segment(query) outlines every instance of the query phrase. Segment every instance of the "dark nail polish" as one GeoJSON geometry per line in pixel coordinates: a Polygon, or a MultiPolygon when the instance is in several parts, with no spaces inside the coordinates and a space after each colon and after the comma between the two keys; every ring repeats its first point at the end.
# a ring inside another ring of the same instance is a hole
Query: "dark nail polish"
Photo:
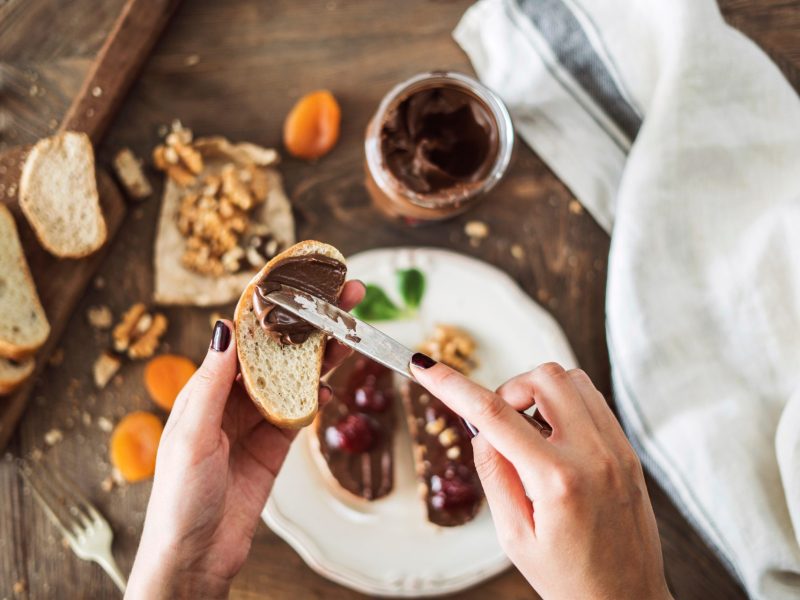
{"type": "Polygon", "coordinates": [[[218,320],[214,327],[211,344],[211,349],[218,352],[224,352],[229,346],[231,338],[231,332],[229,327],[222,321],[218,320]]]}
{"type": "Polygon", "coordinates": [[[422,353],[417,352],[412,356],[411,360],[411,364],[415,367],[422,369],[427,369],[435,365],[436,361],[428,356],[422,353]]]}
{"type": "Polygon", "coordinates": [[[466,432],[471,439],[478,435],[479,431],[475,426],[465,419],[461,418],[461,422],[466,432]]]}

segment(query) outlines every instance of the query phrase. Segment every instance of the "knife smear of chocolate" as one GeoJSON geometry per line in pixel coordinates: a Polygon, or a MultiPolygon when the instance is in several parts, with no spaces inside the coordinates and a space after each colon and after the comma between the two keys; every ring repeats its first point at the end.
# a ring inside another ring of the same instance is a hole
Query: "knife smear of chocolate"
{"type": "Polygon", "coordinates": [[[331,304],[336,304],[340,293],[345,282],[346,268],[345,264],[333,258],[318,254],[288,257],[275,264],[255,287],[253,295],[253,308],[258,322],[267,333],[282,344],[301,344],[316,330],[313,326],[287,311],[271,303],[267,297],[269,293],[279,290],[283,284],[298,289],[331,304]]]}

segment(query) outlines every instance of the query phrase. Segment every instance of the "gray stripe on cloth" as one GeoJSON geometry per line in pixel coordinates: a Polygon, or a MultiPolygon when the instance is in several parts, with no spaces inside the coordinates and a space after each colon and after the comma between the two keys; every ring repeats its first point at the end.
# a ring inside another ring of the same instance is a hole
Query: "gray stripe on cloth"
{"type": "Polygon", "coordinates": [[[569,7],[560,0],[516,0],[517,7],[532,23],[549,45],[563,68],[571,74],[584,90],[628,138],[631,142],[635,139],[642,122],[641,117],[619,89],[613,76],[602,59],[596,52],[582,26],[569,7]]]}
{"type": "MultiPolygon", "coordinates": [[[[661,448],[633,398],[629,385],[620,370],[612,366],[612,377],[614,397],[617,401],[617,416],[632,446],[639,457],[643,467],[657,482],[677,509],[737,583],[744,589],[744,578],[730,557],[730,549],[726,546],[726,552],[719,545],[725,543],[722,535],[694,495],[689,492],[695,507],[705,521],[717,536],[719,542],[711,538],[687,505],[682,500],[679,493],[664,470],[645,448],[638,434],[620,405],[619,399],[624,398],[643,427],[643,432],[657,448],[667,462],[671,462],[668,454],[661,448]]],[[[611,364],[616,366],[614,340],[608,325],[606,329],[607,344],[611,364]]]]}

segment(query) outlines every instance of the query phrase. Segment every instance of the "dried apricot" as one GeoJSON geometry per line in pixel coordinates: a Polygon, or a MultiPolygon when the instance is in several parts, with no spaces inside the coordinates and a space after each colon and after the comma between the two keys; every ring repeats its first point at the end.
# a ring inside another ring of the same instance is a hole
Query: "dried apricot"
{"type": "Polygon", "coordinates": [[[145,386],[151,398],[157,405],[165,410],[170,411],[178,394],[194,373],[197,367],[191,360],[183,356],[170,354],[165,354],[153,358],[147,364],[144,371],[144,380],[145,386]]]}
{"type": "Polygon", "coordinates": [[[112,434],[110,442],[110,457],[113,464],[127,481],[132,482],[140,481],[152,477],[155,469],[157,451],[163,429],[162,421],[154,414],[142,411],[137,411],[129,414],[118,423],[112,434]]]}
{"type": "Polygon", "coordinates": [[[339,136],[341,116],[340,108],[335,98],[329,90],[319,90],[307,94],[300,98],[286,117],[283,134],[285,145],[290,154],[298,158],[307,159],[316,159],[326,154],[335,146],[339,136]]]}

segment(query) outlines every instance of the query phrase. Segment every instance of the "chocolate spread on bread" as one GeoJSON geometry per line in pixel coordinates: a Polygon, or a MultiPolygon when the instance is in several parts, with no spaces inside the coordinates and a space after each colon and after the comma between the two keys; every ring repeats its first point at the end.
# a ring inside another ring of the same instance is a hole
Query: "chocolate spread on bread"
{"type": "Polygon", "coordinates": [[[316,421],[316,434],[321,454],[335,480],[350,493],[368,500],[375,500],[388,494],[393,486],[392,442],[395,429],[393,381],[392,371],[364,357],[352,356],[335,371],[328,382],[333,390],[333,398],[321,410],[316,421]]]}
{"type": "Polygon", "coordinates": [[[471,442],[462,428],[457,415],[418,384],[410,381],[402,381],[401,392],[413,443],[419,479],[426,489],[424,497],[429,521],[440,526],[448,527],[461,525],[473,519],[479,510],[483,499],[483,491],[475,469],[471,442]]]}
{"type": "Polygon", "coordinates": [[[267,333],[283,344],[299,344],[305,341],[316,328],[285,310],[269,302],[267,295],[285,285],[298,289],[335,305],[345,281],[346,265],[335,259],[317,253],[285,258],[273,266],[256,286],[253,295],[253,306],[256,318],[267,333]]]}
{"type": "Polygon", "coordinates": [[[420,194],[437,193],[452,189],[458,189],[479,184],[490,172],[498,154],[498,135],[496,123],[487,107],[476,97],[464,90],[446,86],[419,90],[401,101],[387,113],[380,131],[381,150],[387,167],[404,186],[420,194]]]}

